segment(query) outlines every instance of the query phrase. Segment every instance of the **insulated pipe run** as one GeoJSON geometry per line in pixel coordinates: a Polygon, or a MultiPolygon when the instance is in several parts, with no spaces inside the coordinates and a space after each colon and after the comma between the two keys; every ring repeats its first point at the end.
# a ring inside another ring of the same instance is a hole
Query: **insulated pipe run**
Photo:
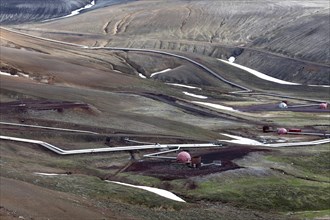
{"type": "Polygon", "coordinates": [[[125,138],[124,140],[128,142],[140,144],[152,144],[156,145],[158,143],[144,142],[139,141],[128,139],[130,138],[125,138]]]}
{"type": "Polygon", "coordinates": [[[13,126],[26,127],[36,128],[52,130],[64,131],[69,132],[84,133],[97,135],[100,134],[95,132],[83,130],[70,129],[62,128],[50,127],[44,126],[32,125],[24,124],[14,123],[4,122],[0,122],[0,124],[13,126]]]}
{"type": "Polygon", "coordinates": [[[37,144],[46,148],[50,150],[55,153],[62,155],[72,155],[90,153],[102,153],[111,152],[132,151],[137,150],[160,149],[167,149],[176,147],[177,149],[178,147],[185,148],[200,148],[205,147],[209,148],[214,147],[218,147],[222,145],[220,145],[215,144],[211,143],[197,144],[162,144],[148,145],[126,146],[117,147],[97,148],[88,149],[70,150],[65,150],[45,142],[38,140],[26,139],[14,137],[6,136],[0,136],[0,139],[4,140],[22,142],[26,143],[37,144]]]}
{"type": "Polygon", "coordinates": [[[174,149],[160,152],[149,154],[144,155],[143,157],[151,158],[166,159],[176,159],[176,157],[172,157],[160,156],[158,155],[166,154],[171,152],[175,152],[180,150],[180,147],[176,148],[178,149],[174,149]]]}

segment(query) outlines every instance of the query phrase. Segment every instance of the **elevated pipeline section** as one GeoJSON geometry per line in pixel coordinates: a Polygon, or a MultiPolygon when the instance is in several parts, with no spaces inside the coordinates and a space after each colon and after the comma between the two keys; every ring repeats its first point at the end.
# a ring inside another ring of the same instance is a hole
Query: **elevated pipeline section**
{"type": "Polygon", "coordinates": [[[37,144],[57,154],[62,155],[74,155],[78,154],[97,153],[117,152],[126,151],[142,150],[155,149],[163,149],[167,150],[171,148],[210,148],[214,147],[217,148],[223,146],[221,145],[212,143],[192,144],[158,144],[148,145],[126,146],[117,147],[97,148],[87,149],[69,150],[65,150],[45,142],[39,140],[27,139],[20,138],[7,136],[0,136],[0,139],[3,140],[19,142],[34,144],[37,144]]]}

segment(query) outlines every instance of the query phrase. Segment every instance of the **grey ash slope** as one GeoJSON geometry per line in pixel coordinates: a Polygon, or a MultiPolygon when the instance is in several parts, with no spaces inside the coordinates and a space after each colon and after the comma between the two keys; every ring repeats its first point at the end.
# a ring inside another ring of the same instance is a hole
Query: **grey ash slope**
{"type": "Polygon", "coordinates": [[[18,24],[26,22],[46,20],[47,19],[63,16],[70,14],[74,10],[81,8],[90,3],[90,0],[58,0],[54,1],[50,0],[3,0],[0,4],[0,24],[18,24]]]}
{"type": "Polygon", "coordinates": [[[237,62],[260,71],[277,78],[305,84],[330,84],[329,79],[330,58],[329,49],[330,24],[329,5],[328,0],[310,1],[285,1],[281,0],[267,1],[230,1],[226,0],[220,1],[202,0],[188,1],[179,0],[163,1],[149,1],[141,0],[95,10],[69,19],[33,26],[44,29],[91,33],[100,35],[105,40],[96,42],[103,46],[112,46],[146,48],[186,51],[224,59],[229,58],[238,48],[237,62]]]}
{"type": "MultiPolygon", "coordinates": [[[[88,4],[92,3],[92,0],[58,0],[54,1],[50,0],[4,0],[0,2],[0,24],[8,25],[42,21],[45,20],[52,19],[68,15],[73,11],[82,8],[88,4]]],[[[79,12],[81,13],[96,9],[105,7],[116,4],[125,3],[132,1],[133,0],[95,0],[96,3],[93,7],[82,10],[79,12]]]]}

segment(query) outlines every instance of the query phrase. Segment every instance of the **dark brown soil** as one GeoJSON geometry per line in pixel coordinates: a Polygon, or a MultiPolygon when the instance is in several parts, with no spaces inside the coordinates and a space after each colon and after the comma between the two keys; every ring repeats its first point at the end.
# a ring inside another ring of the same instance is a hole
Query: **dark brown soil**
{"type": "Polygon", "coordinates": [[[211,163],[216,160],[226,161],[230,161],[241,158],[252,152],[267,152],[271,150],[250,147],[244,146],[228,146],[230,147],[223,148],[219,150],[219,149],[212,151],[208,150],[210,151],[199,152],[198,154],[192,156],[201,156],[202,160],[202,163],[211,163]]]}
{"type": "Polygon", "coordinates": [[[240,147],[234,146],[216,150],[200,151],[192,154],[192,156],[201,156],[202,160],[203,166],[197,168],[193,168],[186,164],[182,164],[167,160],[148,160],[135,162],[129,167],[124,172],[137,172],[143,175],[153,176],[163,180],[181,179],[193,176],[207,175],[208,174],[229,170],[242,168],[233,162],[234,159],[238,159],[243,157],[251,152],[262,151],[270,151],[265,149],[258,149],[249,147],[239,146],[240,147]],[[215,161],[221,161],[221,165],[211,164],[215,161]]]}

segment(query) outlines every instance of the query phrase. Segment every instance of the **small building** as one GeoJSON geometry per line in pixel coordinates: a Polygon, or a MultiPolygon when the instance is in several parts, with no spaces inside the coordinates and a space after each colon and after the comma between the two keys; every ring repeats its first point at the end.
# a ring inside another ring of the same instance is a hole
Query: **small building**
{"type": "Polygon", "coordinates": [[[263,132],[266,133],[270,132],[274,132],[274,130],[271,126],[267,125],[264,125],[263,128],[263,132]]]}
{"type": "Polygon", "coordinates": [[[193,158],[192,156],[191,162],[191,166],[195,168],[201,167],[201,156],[194,156],[193,158]]]}

